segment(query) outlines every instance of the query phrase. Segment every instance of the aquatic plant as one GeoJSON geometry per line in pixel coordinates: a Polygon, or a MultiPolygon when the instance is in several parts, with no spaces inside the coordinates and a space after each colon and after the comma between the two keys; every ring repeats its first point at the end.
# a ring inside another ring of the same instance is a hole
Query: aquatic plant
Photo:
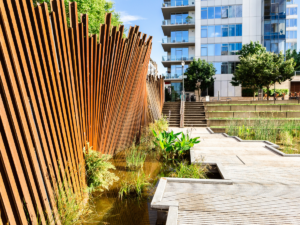
{"type": "Polygon", "coordinates": [[[135,145],[135,140],[132,145],[129,149],[125,151],[126,160],[126,164],[128,168],[133,169],[140,167],[142,167],[145,161],[147,155],[145,151],[144,151],[138,146],[135,145]]]}
{"type": "Polygon", "coordinates": [[[175,171],[170,173],[169,174],[170,177],[185,178],[206,179],[207,179],[207,175],[208,170],[207,166],[206,166],[195,164],[193,164],[189,165],[185,163],[180,162],[175,169],[175,171]]]}
{"type": "Polygon", "coordinates": [[[110,170],[115,170],[115,168],[111,162],[108,161],[113,157],[110,155],[106,155],[99,152],[95,151],[88,145],[87,150],[88,151],[84,150],[85,159],[86,167],[86,177],[87,181],[88,189],[89,192],[98,191],[102,191],[106,188],[108,190],[111,185],[116,181],[119,179],[115,174],[109,171],[110,170]]]}
{"type": "Polygon", "coordinates": [[[142,197],[143,190],[144,192],[146,188],[151,185],[148,180],[149,180],[149,177],[147,178],[144,172],[139,172],[137,173],[133,173],[132,176],[129,177],[129,179],[125,179],[125,180],[121,182],[121,186],[118,194],[119,198],[123,199],[122,198],[127,196],[134,195],[140,198],[142,197]]]}
{"type": "Polygon", "coordinates": [[[191,138],[191,133],[190,135],[188,130],[186,134],[183,133],[183,131],[180,137],[177,137],[177,140],[174,145],[175,152],[178,153],[179,156],[183,154],[186,151],[190,149],[196,144],[200,143],[199,139],[200,137],[191,138]]]}

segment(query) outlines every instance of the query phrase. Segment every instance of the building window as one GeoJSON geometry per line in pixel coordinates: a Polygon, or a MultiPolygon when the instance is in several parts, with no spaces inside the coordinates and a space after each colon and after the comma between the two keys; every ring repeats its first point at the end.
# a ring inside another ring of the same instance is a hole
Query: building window
{"type": "Polygon", "coordinates": [[[216,74],[233,74],[236,69],[236,68],[239,63],[240,62],[214,62],[213,64],[216,69],[216,74]]]}
{"type": "Polygon", "coordinates": [[[171,31],[171,43],[182,42],[188,42],[189,40],[189,35],[188,31],[171,31]]]}
{"type": "Polygon", "coordinates": [[[222,25],[222,37],[228,37],[228,25],[222,25]]]}
{"type": "Polygon", "coordinates": [[[188,60],[189,58],[188,48],[171,48],[171,61],[175,61],[188,60]]]}
{"type": "Polygon", "coordinates": [[[214,7],[209,7],[208,10],[208,19],[214,19],[215,17],[214,7]]]}
{"type": "Polygon", "coordinates": [[[212,19],[225,18],[229,18],[242,17],[242,5],[232,5],[232,6],[214,7],[209,7],[201,8],[201,19],[212,19]]]}
{"type": "Polygon", "coordinates": [[[213,26],[208,26],[208,37],[212,37],[216,36],[214,35],[215,31],[215,27],[213,26]]]}
{"type": "Polygon", "coordinates": [[[297,19],[287,19],[286,22],[286,27],[297,27],[297,19]]]}
{"type": "Polygon", "coordinates": [[[207,19],[207,8],[201,8],[201,19],[207,19]]]}
{"type": "Polygon", "coordinates": [[[221,55],[228,55],[228,44],[222,44],[221,51],[221,55]]]}
{"type": "Polygon", "coordinates": [[[202,46],[201,44],[201,56],[207,56],[207,44],[203,44],[202,46]]]}
{"type": "Polygon", "coordinates": [[[295,7],[291,8],[287,8],[287,15],[297,15],[297,8],[295,7]]]}
{"type": "Polygon", "coordinates": [[[242,24],[237,24],[236,27],[236,36],[242,36],[242,24]]]}
{"type": "Polygon", "coordinates": [[[291,49],[292,50],[296,50],[297,52],[297,43],[295,42],[293,43],[286,43],[286,50],[291,49]]]}
{"type": "Polygon", "coordinates": [[[201,47],[201,56],[213,56],[230,55],[238,55],[240,50],[242,49],[242,43],[231,43],[227,44],[202,44],[201,47]]]}
{"type": "Polygon", "coordinates": [[[223,6],[222,9],[222,18],[228,18],[228,6],[223,6]]]}
{"type": "Polygon", "coordinates": [[[236,28],[235,30],[236,26],[237,25],[229,25],[229,36],[236,36],[236,31],[235,33],[236,28]]]}
{"type": "Polygon", "coordinates": [[[215,37],[221,37],[222,36],[221,29],[221,25],[216,25],[215,28],[215,37]]]}
{"type": "Polygon", "coordinates": [[[287,33],[286,38],[289,39],[297,39],[297,31],[287,31],[287,33]]]}
{"type": "Polygon", "coordinates": [[[201,37],[203,38],[207,38],[207,26],[201,26],[201,37]]]}

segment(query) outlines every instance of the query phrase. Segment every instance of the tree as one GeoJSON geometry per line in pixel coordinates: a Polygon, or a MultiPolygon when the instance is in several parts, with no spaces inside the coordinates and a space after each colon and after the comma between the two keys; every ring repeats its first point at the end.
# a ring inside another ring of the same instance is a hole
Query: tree
{"type": "Polygon", "coordinates": [[[292,58],[293,58],[296,64],[295,67],[295,71],[300,71],[300,51],[298,54],[296,50],[290,50],[290,49],[286,51],[286,60],[288,60],[292,58]]]}
{"type": "MultiPolygon", "coordinates": [[[[99,35],[100,24],[103,24],[105,20],[105,14],[108,13],[112,13],[112,18],[111,23],[113,26],[117,26],[117,27],[122,24],[122,23],[120,19],[120,14],[115,12],[113,6],[114,8],[114,3],[110,1],[102,0],[64,0],[67,20],[68,21],[68,25],[70,25],[69,10],[69,2],[77,2],[78,16],[79,22],[81,14],[88,14],[89,22],[89,33],[91,34],[95,34],[99,35]]],[[[50,0],[32,0],[34,5],[35,5],[36,7],[37,3],[41,3],[46,2],[48,5],[49,11],[50,9],[50,0]]]]}
{"type": "Polygon", "coordinates": [[[259,42],[259,41],[253,43],[252,41],[248,44],[246,44],[242,46],[242,48],[239,53],[240,57],[241,59],[241,57],[245,57],[249,55],[254,55],[254,54],[258,55],[262,54],[266,52],[266,48],[262,46],[259,42]]]}
{"type": "Polygon", "coordinates": [[[197,60],[194,59],[186,70],[185,75],[187,75],[187,77],[185,80],[185,90],[194,91],[196,87],[198,81],[199,79],[201,83],[200,88],[201,90],[205,90],[213,85],[215,79],[212,77],[216,74],[216,70],[212,63],[209,63],[204,60],[199,59],[197,60]]]}
{"type": "Polygon", "coordinates": [[[269,94],[270,86],[276,83],[280,83],[291,79],[294,74],[294,68],[295,64],[293,58],[285,61],[283,53],[276,54],[269,52],[264,53],[251,55],[249,53],[246,57],[240,56],[240,63],[235,70],[234,75],[231,82],[234,86],[241,85],[244,87],[253,88],[261,88],[266,87],[269,94]]]}

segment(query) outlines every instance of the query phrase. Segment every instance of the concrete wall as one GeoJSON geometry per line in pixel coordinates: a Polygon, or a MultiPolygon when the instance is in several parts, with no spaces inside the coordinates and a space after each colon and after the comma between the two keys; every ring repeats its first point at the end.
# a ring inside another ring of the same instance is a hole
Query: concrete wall
{"type": "MultiPolygon", "coordinates": [[[[224,103],[224,106],[214,106],[206,105],[205,108],[206,112],[219,111],[229,111],[248,112],[264,112],[281,111],[300,111],[300,105],[238,105],[226,106],[224,103]]],[[[300,117],[300,112],[299,112],[299,116],[297,117],[300,117]]]]}

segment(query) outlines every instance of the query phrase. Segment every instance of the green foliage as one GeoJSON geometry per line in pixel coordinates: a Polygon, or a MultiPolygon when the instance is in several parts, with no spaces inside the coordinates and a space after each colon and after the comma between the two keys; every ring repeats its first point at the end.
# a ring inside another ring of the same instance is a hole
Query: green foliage
{"type": "Polygon", "coordinates": [[[109,171],[110,170],[115,170],[115,168],[109,160],[113,157],[110,155],[105,155],[91,149],[93,148],[88,146],[88,151],[84,151],[86,167],[86,174],[88,189],[89,192],[98,191],[102,191],[106,188],[108,190],[111,185],[116,181],[119,179],[115,174],[109,171]]]}
{"type": "Polygon", "coordinates": [[[155,137],[153,133],[153,129],[156,133],[162,132],[168,130],[169,124],[168,119],[164,116],[157,120],[156,119],[154,123],[150,123],[148,127],[143,128],[143,129],[140,141],[139,148],[150,150],[151,150],[156,147],[155,146],[153,142],[155,139],[155,137]]]}
{"type": "Polygon", "coordinates": [[[172,177],[183,178],[188,178],[203,179],[207,179],[207,175],[206,175],[208,171],[207,167],[205,166],[194,164],[188,165],[184,163],[179,163],[177,167],[175,168],[175,172],[172,172],[168,175],[172,177]]]}
{"type": "Polygon", "coordinates": [[[255,55],[260,55],[264,53],[266,53],[266,48],[262,46],[259,42],[259,41],[253,43],[252,41],[248,44],[244,44],[242,47],[242,48],[239,53],[240,57],[244,57],[244,58],[248,56],[255,55]]]}
{"type": "Polygon", "coordinates": [[[85,197],[87,197],[88,196],[84,195],[73,193],[72,188],[68,186],[67,182],[66,181],[62,188],[59,188],[58,192],[55,196],[59,218],[61,224],[68,225],[79,225],[87,223],[95,222],[96,211],[93,204],[91,202],[87,204],[85,197]]]}
{"type": "Polygon", "coordinates": [[[177,138],[177,142],[175,142],[174,147],[175,151],[178,152],[179,155],[183,154],[184,152],[192,148],[195,144],[200,143],[200,141],[198,139],[201,137],[191,138],[188,132],[187,133],[187,134],[182,133],[181,137],[179,138],[177,138]]]}
{"type": "Polygon", "coordinates": [[[119,191],[119,198],[123,199],[122,198],[127,196],[134,195],[141,199],[143,192],[144,191],[145,191],[147,187],[151,185],[148,181],[149,177],[146,177],[145,173],[144,172],[140,173],[141,172],[137,173],[133,173],[129,180],[127,179],[121,182],[121,187],[119,191]]]}
{"type": "Polygon", "coordinates": [[[173,143],[174,145],[176,138],[182,133],[176,133],[175,135],[173,131],[172,131],[169,133],[165,131],[157,133],[153,130],[153,133],[156,138],[156,139],[153,143],[158,147],[159,147],[164,151],[169,152],[173,150],[173,143]]]}
{"type": "MultiPolygon", "coordinates": [[[[289,89],[275,89],[275,91],[278,95],[279,93],[279,97],[280,95],[281,97],[284,92],[286,96],[287,95],[289,94],[289,89]]],[[[270,96],[272,96],[274,93],[274,89],[270,89],[269,91],[269,93],[266,88],[263,89],[264,93],[266,93],[270,96]]]]}
{"type": "MultiPolygon", "coordinates": [[[[114,4],[112,1],[100,0],[64,0],[65,6],[66,15],[68,24],[70,27],[70,21],[69,2],[77,2],[78,14],[78,18],[80,22],[81,20],[81,14],[88,14],[89,30],[89,34],[95,34],[99,35],[99,32],[100,24],[103,24],[105,21],[105,14],[108,13],[112,13],[112,18],[111,22],[112,26],[117,26],[122,25],[122,23],[120,19],[120,14],[115,12],[114,8],[114,4]]],[[[49,5],[48,6],[50,12],[50,0],[32,0],[34,5],[35,5],[36,7],[37,3],[41,3],[45,2],[49,5]]]]}
{"type": "Polygon", "coordinates": [[[198,59],[197,62],[194,58],[193,63],[192,61],[184,74],[188,76],[185,80],[185,90],[188,91],[194,91],[196,88],[197,79],[201,81],[201,87],[200,85],[201,90],[205,90],[210,87],[214,84],[214,80],[213,76],[216,74],[216,70],[212,63],[209,63],[204,60],[198,59]]]}
{"type": "Polygon", "coordinates": [[[287,121],[284,123],[274,120],[269,120],[258,118],[248,125],[245,119],[245,125],[241,126],[237,126],[236,121],[231,121],[229,127],[227,127],[226,131],[229,135],[234,136],[238,136],[243,139],[248,140],[266,140],[275,143],[279,144],[283,147],[283,151],[288,154],[300,153],[300,149],[293,149],[293,139],[296,139],[300,137],[300,125],[299,121],[293,120],[287,121]]]}
{"type": "Polygon", "coordinates": [[[128,150],[125,151],[126,159],[126,163],[127,167],[131,169],[135,169],[139,167],[142,167],[145,161],[147,155],[145,151],[143,151],[140,149],[137,148],[139,147],[135,145],[135,141],[128,150]]]}
{"type": "Polygon", "coordinates": [[[293,59],[287,60],[285,61],[283,53],[278,54],[278,55],[270,52],[266,52],[258,55],[247,55],[246,57],[240,56],[240,63],[237,67],[234,73],[231,83],[235,86],[240,85],[247,88],[254,90],[265,87],[269,90],[271,85],[275,83],[280,83],[291,79],[294,74],[294,66],[295,64],[293,59]]]}
{"type": "Polygon", "coordinates": [[[295,67],[295,71],[300,71],[300,52],[296,53],[298,52],[295,50],[288,49],[286,52],[286,60],[293,59],[294,59],[295,63],[296,63],[295,67]]]}

